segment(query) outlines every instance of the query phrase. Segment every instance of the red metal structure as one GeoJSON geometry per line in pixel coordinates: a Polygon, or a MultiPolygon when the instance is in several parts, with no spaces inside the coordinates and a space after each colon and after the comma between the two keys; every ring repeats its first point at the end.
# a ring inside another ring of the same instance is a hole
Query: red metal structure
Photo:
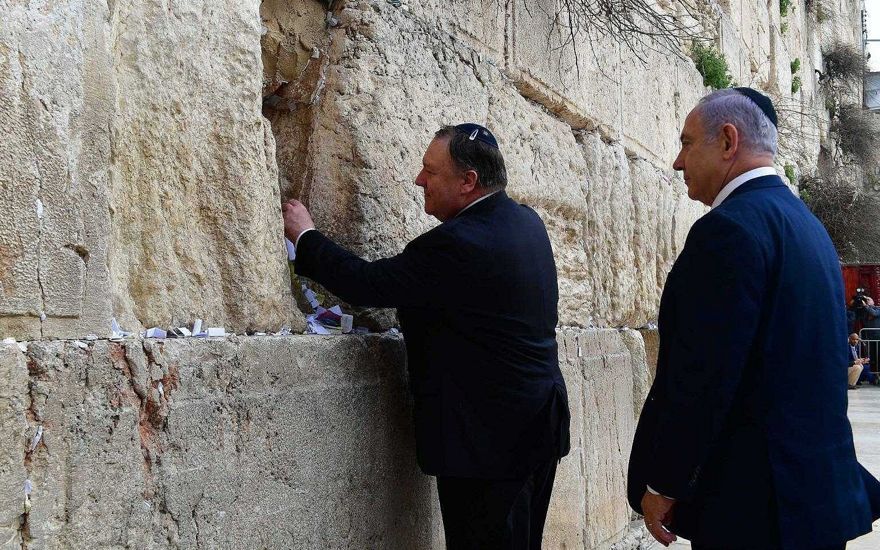
{"type": "Polygon", "coordinates": [[[852,265],[843,265],[842,268],[845,287],[845,299],[848,303],[854,295],[857,288],[865,288],[865,294],[873,298],[876,303],[880,304],[880,264],[856,264],[852,265]]]}

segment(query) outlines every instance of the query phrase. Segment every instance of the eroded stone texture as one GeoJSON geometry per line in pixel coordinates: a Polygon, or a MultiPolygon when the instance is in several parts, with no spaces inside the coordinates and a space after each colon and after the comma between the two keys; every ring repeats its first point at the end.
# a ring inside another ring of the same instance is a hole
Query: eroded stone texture
{"type": "MultiPolygon", "coordinates": [[[[29,474],[34,483],[30,521],[30,547],[131,547],[212,548],[221,547],[324,548],[346,546],[358,548],[428,548],[433,533],[430,479],[419,474],[415,463],[401,342],[394,338],[264,338],[240,340],[96,343],[86,352],[68,343],[32,344],[29,351],[34,417],[28,420],[30,434],[40,425],[44,426],[43,440],[30,459],[29,474]]],[[[4,440],[17,436],[15,449],[19,471],[24,458],[21,411],[2,424],[4,440]]],[[[23,477],[16,475],[14,501],[2,507],[3,517],[18,515],[23,477]]],[[[11,397],[24,399],[27,390],[20,387],[11,397]]]]}
{"type": "Polygon", "coordinates": [[[114,313],[127,328],[190,323],[197,317],[230,330],[277,329],[285,323],[302,329],[302,319],[291,301],[278,207],[279,199],[273,137],[261,115],[260,22],[256,3],[188,1],[171,5],[157,0],[148,2],[65,2],[3,5],[3,25],[0,29],[0,97],[4,138],[0,143],[0,208],[9,214],[0,218],[0,334],[24,338],[82,336],[91,332],[106,334],[114,313]]]}
{"type": "Polygon", "coordinates": [[[0,244],[0,334],[22,337],[69,336],[90,331],[110,317],[109,279],[107,257],[109,223],[108,204],[108,173],[110,158],[109,118],[114,87],[109,75],[108,37],[104,25],[107,18],[106,3],[57,2],[42,6],[19,3],[0,7],[3,24],[0,28],[0,126],[4,131],[0,144],[0,244]]]}
{"type": "Polygon", "coordinates": [[[526,95],[537,98],[539,102],[564,119],[575,128],[601,131],[607,137],[619,140],[622,126],[622,109],[621,84],[623,79],[621,46],[611,40],[592,37],[592,44],[586,45],[591,38],[584,35],[574,37],[582,48],[571,48],[572,37],[566,29],[554,24],[556,4],[539,0],[517,0],[509,4],[511,24],[509,30],[508,70],[526,95]]]}
{"type": "Polygon", "coordinates": [[[28,408],[28,375],[24,356],[15,345],[0,345],[0,425],[0,549],[9,550],[21,548],[21,537],[25,500],[24,486],[27,475],[25,467],[27,446],[26,433],[27,424],[26,415],[28,408]]]}
{"type": "MultiPolygon", "coordinates": [[[[25,355],[16,345],[0,346],[0,373],[8,382],[0,391],[0,486],[0,530],[12,540],[18,537],[25,478],[34,482],[27,530],[28,548],[336,548],[443,549],[442,526],[432,481],[416,465],[402,341],[399,337],[330,337],[300,336],[158,341],[93,342],[86,351],[69,342],[32,342],[25,355]],[[40,443],[29,453],[30,440],[43,427],[40,443]]],[[[545,540],[546,547],[607,547],[630,533],[629,512],[624,498],[625,468],[634,427],[632,371],[646,369],[639,356],[630,355],[623,334],[613,330],[565,329],[559,332],[560,362],[568,385],[572,416],[572,452],[560,465],[545,540]]]]}
{"type": "Polygon", "coordinates": [[[633,393],[632,398],[634,418],[638,419],[653,381],[652,370],[649,369],[646,348],[646,342],[642,336],[642,332],[630,329],[625,329],[619,332],[621,339],[630,355],[630,362],[632,366],[633,393]]]}
{"type": "Polygon", "coordinates": [[[544,545],[553,548],[606,548],[626,535],[630,529],[631,512],[626,501],[626,472],[635,424],[633,405],[633,360],[620,334],[612,330],[587,331],[576,329],[559,330],[560,362],[567,383],[572,414],[572,452],[560,465],[554,487],[554,496],[548,516],[544,545]]]}
{"type": "Polygon", "coordinates": [[[240,332],[249,329],[276,329],[293,321],[301,329],[302,317],[293,311],[284,252],[273,139],[261,115],[260,20],[257,2],[212,2],[196,0],[171,4],[155,0],[144,2],[117,2],[111,20],[116,31],[113,47],[113,75],[118,87],[112,126],[114,164],[112,191],[113,250],[110,256],[115,312],[127,326],[184,324],[196,318],[240,332]]]}
{"type": "Polygon", "coordinates": [[[621,146],[605,144],[596,133],[580,135],[579,140],[588,170],[588,189],[584,214],[586,250],[590,263],[583,276],[591,281],[592,306],[597,324],[639,326],[655,317],[663,284],[672,263],[683,245],[689,225],[705,210],[701,205],[687,199],[685,187],[677,177],[673,178],[640,159],[629,160],[621,146]]]}
{"type": "MultiPolygon", "coordinates": [[[[437,223],[422,212],[422,191],[413,184],[425,147],[440,124],[472,120],[488,124],[498,137],[509,168],[509,195],[536,209],[545,221],[554,247],[559,275],[561,324],[587,326],[593,321],[600,326],[639,325],[654,317],[658,296],[656,279],[662,280],[682,241],[680,234],[702,210],[679,207],[677,198],[683,196],[684,185],[672,181],[667,169],[628,156],[625,146],[608,142],[600,130],[584,138],[572,129],[570,118],[535,104],[527,91],[469,45],[479,41],[468,33],[462,41],[447,36],[458,28],[454,25],[437,30],[424,18],[425,5],[415,15],[386,3],[360,4],[345,7],[338,15],[339,24],[328,41],[319,97],[314,103],[301,101],[289,112],[273,107],[270,116],[278,138],[280,170],[288,191],[308,204],[319,228],[360,255],[372,259],[399,253],[407,242],[437,223]],[[289,150],[286,137],[298,132],[305,112],[312,129],[306,142],[297,137],[289,150]],[[643,265],[647,267],[647,282],[641,281],[643,265]],[[653,208],[663,198],[666,209],[653,208]]],[[[662,110],[675,125],[690,111],[670,85],[663,85],[665,108],[647,102],[644,110],[662,110]]],[[[677,128],[665,133],[664,142],[677,140],[677,128]]],[[[656,124],[643,125],[646,137],[656,124]]],[[[386,317],[379,326],[394,322],[386,317]]]]}
{"type": "Polygon", "coordinates": [[[659,350],[659,334],[657,329],[651,329],[647,328],[638,330],[640,331],[645,346],[646,362],[649,370],[651,383],[655,377],[659,350]]]}

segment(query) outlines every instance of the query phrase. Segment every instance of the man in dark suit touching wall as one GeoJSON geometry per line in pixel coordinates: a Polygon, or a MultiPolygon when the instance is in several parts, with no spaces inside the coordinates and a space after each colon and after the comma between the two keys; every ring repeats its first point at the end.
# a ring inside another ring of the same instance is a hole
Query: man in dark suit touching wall
{"type": "Polygon", "coordinates": [[[405,340],[414,411],[418,463],[425,473],[436,477],[447,545],[449,549],[540,549],[542,532],[558,460],[569,451],[569,414],[565,384],[559,368],[555,335],[558,293],[554,259],[544,224],[533,210],[510,199],[505,193],[506,169],[495,137],[485,128],[475,124],[441,127],[429,145],[415,184],[424,190],[425,211],[443,223],[407,244],[402,254],[370,263],[343,249],[315,229],[306,207],[294,200],[282,205],[286,236],[296,244],[295,272],[318,282],[353,305],[397,308],[405,340]]]}
{"type": "Polygon", "coordinates": [[[857,463],[847,411],[847,380],[842,364],[846,326],[843,287],[837,254],[824,228],[776,174],[773,163],[777,145],[776,115],[770,99],[748,87],[717,91],[703,98],[687,117],[681,136],[681,150],[673,166],[683,173],[689,197],[713,208],[692,226],[683,250],[667,277],[659,312],[660,345],[656,377],[640,417],[629,463],[628,495],[631,506],[644,515],[648,530],[666,546],[679,535],[691,540],[694,549],[766,549],[811,550],[844,548],[847,541],[871,530],[872,520],[880,516],[880,484],[857,463]],[[781,383],[780,373],[794,366],[800,374],[781,383]]]}

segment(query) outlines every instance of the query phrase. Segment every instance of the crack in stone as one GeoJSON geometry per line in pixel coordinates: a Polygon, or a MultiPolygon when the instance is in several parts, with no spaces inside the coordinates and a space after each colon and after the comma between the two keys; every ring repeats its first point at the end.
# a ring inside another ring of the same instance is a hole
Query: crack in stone
{"type": "MultiPolygon", "coordinates": [[[[29,357],[27,361],[28,380],[27,397],[27,407],[24,412],[29,428],[31,422],[41,422],[40,414],[37,409],[35,395],[35,382],[43,373],[33,357],[29,357]]],[[[18,532],[22,550],[27,550],[32,539],[30,528],[30,495],[26,491],[22,514],[19,517],[19,523],[18,532]]],[[[32,479],[33,469],[33,457],[40,447],[45,445],[45,437],[40,437],[35,446],[30,438],[26,440],[23,455],[23,464],[27,480],[32,479]]],[[[40,423],[38,430],[43,427],[40,423]]]]}

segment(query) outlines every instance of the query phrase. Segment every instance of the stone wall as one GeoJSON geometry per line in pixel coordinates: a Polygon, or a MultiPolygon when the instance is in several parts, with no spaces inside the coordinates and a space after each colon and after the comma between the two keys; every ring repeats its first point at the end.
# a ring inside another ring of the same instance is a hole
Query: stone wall
{"type": "MultiPolygon", "coordinates": [[[[71,339],[107,334],[114,315],[126,329],[190,324],[196,317],[239,333],[304,327],[289,289],[278,204],[283,196],[306,201],[320,228],[367,259],[391,255],[435,223],[423,213],[421,191],[413,185],[426,144],[440,124],[476,121],[493,128],[508,163],[510,195],[540,212],[553,242],[560,284],[560,356],[572,398],[574,450],[561,466],[546,536],[547,547],[632,548],[641,543],[624,498],[625,467],[634,424],[656,367],[657,331],[608,330],[614,327],[652,327],[666,275],[703,207],[687,199],[683,181],[670,169],[684,117],[707,89],[689,58],[576,35],[574,49],[551,19],[552,0],[360,0],[140,1],[57,0],[0,5],[0,281],[0,335],[29,342],[0,350],[0,501],[0,546],[33,548],[296,547],[442,548],[443,543],[433,486],[414,465],[401,341],[387,337],[237,337],[226,340],[90,342],[86,350],[71,339]],[[27,478],[34,487],[25,513],[23,486],[27,478]]],[[[764,89],[781,106],[780,167],[790,162],[802,173],[813,169],[828,127],[814,69],[821,69],[821,45],[835,38],[858,41],[858,1],[831,0],[823,18],[798,4],[783,18],[777,1],[725,0],[704,4],[693,20],[727,57],[735,82],[764,89]],[[802,89],[791,92],[792,60],[801,60],[802,89]]],[[[389,311],[363,311],[358,322],[382,329],[397,324],[389,311]]],[[[680,3],[662,0],[657,8],[684,17],[680,3]]]]}
{"type": "MultiPolygon", "coordinates": [[[[561,323],[576,326],[640,326],[655,319],[660,289],[693,221],[705,210],[687,199],[681,178],[671,170],[685,116],[707,90],[691,59],[645,48],[633,51],[606,38],[575,37],[580,49],[573,48],[549,15],[555,3],[548,0],[421,2],[341,2],[323,19],[315,15],[324,9],[318,0],[300,0],[279,11],[279,2],[264,2],[261,11],[267,31],[263,39],[265,109],[276,137],[282,195],[300,198],[310,206],[319,228],[368,259],[397,254],[407,242],[436,223],[422,213],[421,191],[412,184],[425,147],[439,125],[470,120],[487,124],[497,134],[509,168],[511,196],[534,207],[545,220],[553,242],[560,277],[561,323]],[[282,75],[276,67],[294,51],[299,64],[282,75]]],[[[799,173],[814,170],[828,122],[814,69],[821,68],[820,43],[836,35],[852,41],[857,1],[842,2],[837,16],[820,22],[798,4],[783,18],[778,3],[733,0],[705,5],[697,23],[727,57],[735,83],[762,89],[778,101],[781,121],[779,168],[791,163],[799,173]],[[802,78],[802,88],[792,93],[793,76],[802,78]],[[795,58],[802,64],[796,75],[790,69],[795,58]]],[[[394,324],[393,318],[384,317],[379,325],[394,324]]],[[[675,13],[676,3],[661,8],[675,13]]]]}
{"type": "MultiPolygon", "coordinates": [[[[279,197],[297,196],[309,204],[321,229],[367,258],[391,255],[434,223],[423,214],[420,192],[412,183],[431,133],[442,123],[477,120],[495,129],[510,167],[510,194],[538,209],[550,229],[559,267],[563,325],[639,326],[655,318],[661,285],[690,225],[705,210],[687,199],[681,179],[670,170],[683,118],[705,90],[691,60],[648,50],[634,52],[608,39],[581,40],[580,49],[572,48],[550,19],[551,0],[394,2],[358,0],[335,2],[331,11],[319,0],[268,0],[261,2],[100,2],[88,0],[4,6],[0,42],[0,98],[6,138],[0,146],[0,206],[8,213],[0,221],[0,333],[25,338],[105,334],[114,314],[128,329],[189,323],[197,317],[239,332],[303,324],[287,289],[277,205],[279,197]]],[[[706,6],[699,22],[728,58],[735,81],[763,88],[784,105],[781,165],[792,161],[801,172],[814,165],[825,126],[813,69],[821,68],[821,43],[834,37],[856,40],[857,1],[836,0],[832,17],[821,20],[798,4],[783,18],[776,3],[729,0],[706,6]],[[791,60],[801,59],[802,90],[791,94],[791,60]]],[[[385,314],[377,325],[392,326],[395,319],[385,314]]],[[[659,8],[676,12],[674,1],[659,8]]]]}
{"type": "Polygon", "coordinates": [[[147,326],[191,323],[196,317],[237,331],[278,328],[283,324],[302,326],[301,316],[291,303],[278,208],[279,196],[273,136],[261,114],[260,25],[257,2],[182,1],[71,1],[2,4],[0,12],[0,116],[0,210],[0,334],[22,338],[69,337],[108,333],[113,314],[130,330],[147,326]]]}
{"type": "MultiPolygon", "coordinates": [[[[83,350],[72,341],[30,342],[23,353],[16,344],[0,346],[0,452],[0,538],[3,548],[376,548],[441,549],[444,543],[432,478],[420,474],[416,464],[401,338],[392,336],[296,337],[245,337],[205,341],[159,340],[96,341],[83,350]],[[25,480],[32,486],[25,510],[25,480]]],[[[639,334],[632,331],[566,329],[559,332],[559,355],[570,396],[572,415],[572,453],[561,462],[545,539],[547,547],[607,548],[630,531],[630,513],[624,500],[625,472],[637,411],[633,400],[634,380],[648,372],[642,356],[631,354],[624,340],[639,334]]]]}
{"type": "MultiPolygon", "coordinates": [[[[299,197],[309,205],[319,227],[348,247],[371,259],[398,253],[404,244],[434,224],[422,211],[421,190],[412,184],[426,146],[439,125],[470,120],[486,123],[496,133],[508,166],[510,195],[536,209],[546,222],[554,247],[560,279],[560,320],[570,326],[642,325],[656,314],[660,288],[691,224],[704,210],[686,199],[684,185],[670,171],[680,124],[703,90],[692,62],[654,56],[647,76],[617,45],[607,45],[613,56],[581,59],[581,78],[563,60],[545,54],[547,45],[536,43],[547,23],[535,8],[510,2],[508,8],[477,0],[440,3],[345,2],[334,16],[334,27],[320,21],[326,36],[312,41],[315,53],[294,81],[276,88],[277,72],[264,73],[267,115],[275,131],[283,195],[299,197]],[[614,82],[593,78],[606,70],[622,72],[614,82]],[[648,82],[655,97],[638,88],[648,82]]],[[[313,34],[284,20],[263,4],[267,28],[283,27],[264,36],[264,55],[271,57],[279,42],[292,47],[313,34]]]]}

